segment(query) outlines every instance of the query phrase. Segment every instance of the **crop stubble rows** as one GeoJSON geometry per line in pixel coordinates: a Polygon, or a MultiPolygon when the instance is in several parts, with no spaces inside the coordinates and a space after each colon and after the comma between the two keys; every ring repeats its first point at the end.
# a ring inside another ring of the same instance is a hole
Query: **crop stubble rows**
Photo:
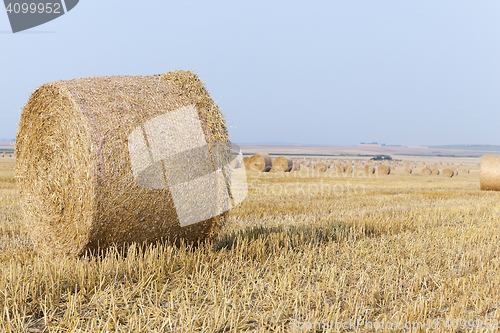
{"type": "Polygon", "coordinates": [[[411,175],[394,175],[366,178],[290,173],[249,174],[250,189],[248,199],[232,211],[229,221],[219,239],[194,247],[174,247],[164,244],[156,244],[146,248],[130,247],[125,255],[112,248],[104,258],[65,259],[54,260],[38,257],[31,248],[21,216],[13,173],[13,162],[1,162],[0,167],[0,330],[9,332],[126,331],[162,332],[169,331],[289,331],[291,320],[306,321],[364,319],[368,321],[429,321],[435,319],[498,319],[500,302],[499,193],[479,191],[478,175],[473,173],[450,179],[411,175]],[[318,190],[322,184],[343,187],[362,185],[363,191],[325,194],[318,190]]]}

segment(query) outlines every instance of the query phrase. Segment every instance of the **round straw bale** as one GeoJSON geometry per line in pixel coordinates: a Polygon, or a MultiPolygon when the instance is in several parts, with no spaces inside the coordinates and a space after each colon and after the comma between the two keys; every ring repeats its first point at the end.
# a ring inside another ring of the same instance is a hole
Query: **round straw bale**
{"type": "Polygon", "coordinates": [[[432,175],[432,170],[430,168],[426,167],[422,169],[422,175],[432,175]]]}
{"type": "Polygon", "coordinates": [[[294,165],[294,167],[293,171],[299,171],[300,169],[300,167],[298,163],[296,162],[292,165],[294,165]]]}
{"type": "Polygon", "coordinates": [[[339,173],[344,173],[345,170],[344,166],[343,166],[339,164],[338,163],[335,167],[336,172],[339,173]]]}
{"type": "Polygon", "coordinates": [[[461,172],[465,174],[469,174],[470,172],[471,171],[467,168],[463,168],[462,167],[461,172]]]}
{"type": "Polygon", "coordinates": [[[390,167],[384,164],[382,164],[378,166],[378,174],[381,175],[389,175],[391,171],[390,167]]]}
{"type": "Polygon", "coordinates": [[[450,178],[454,176],[454,171],[452,169],[448,168],[447,168],[442,171],[442,175],[445,177],[450,178]]]}
{"type": "Polygon", "coordinates": [[[273,160],[272,168],[271,171],[284,172],[290,172],[293,168],[293,163],[291,159],[287,157],[281,156],[273,160]]]}
{"type": "Polygon", "coordinates": [[[319,172],[326,172],[327,168],[325,164],[323,163],[317,163],[315,166],[315,170],[319,172]]]}
{"type": "Polygon", "coordinates": [[[370,165],[365,165],[364,167],[364,171],[366,175],[373,174],[375,171],[374,167],[370,165]]]}
{"type": "Polygon", "coordinates": [[[249,166],[250,164],[250,170],[254,171],[265,172],[269,172],[272,168],[272,160],[269,154],[265,153],[260,153],[253,155],[250,159],[249,166]]]}
{"type": "Polygon", "coordinates": [[[436,168],[435,167],[432,171],[432,175],[439,175],[440,173],[438,169],[436,168]]]}
{"type": "Polygon", "coordinates": [[[410,174],[412,173],[412,168],[408,167],[405,169],[405,173],[410,174]]]}
{"type": "Polygon", "coordinates": [[[452,169],[454,172],[454,176],[457,176],[459,174],[458,169],[453,167],[452,169]]]}
{"type": "Polygon", "coordinates": [[[133,243],[144,244],[167,240],[196,242],[216,236],[227,219],[226,209],[230,203],[226,176],[218,167],[229,165],[217,149],[216,143],[229,143],[224,117],[201,81],[194,73],[180,70],[161,75],[139,76],[94,77],[47,83],[38,88],[31,96],[23,110],[16,139],[16,177],[19,184],[20,200],[33,246],[39,254],[55,256],[78,256],[90,251],[100,251],[113,244],[121,247],[133,243]],[[211,179],[205,186],[202,179],[211,179]]]}
{"type": "Polygon", "coordinates": [[[349,165],[346,165],[344,170],[346,170],[343,172],[347,173],[351,173],[353,172],[353,168],[352,165],[348,164],[349,165]]]}
{"type": "Polygon", "coordinates": [[[482,159],[480,165],[480,186],[481,190],[488,191],[500,191],[500,155],[487,154],[482,156],[482,159]]]}

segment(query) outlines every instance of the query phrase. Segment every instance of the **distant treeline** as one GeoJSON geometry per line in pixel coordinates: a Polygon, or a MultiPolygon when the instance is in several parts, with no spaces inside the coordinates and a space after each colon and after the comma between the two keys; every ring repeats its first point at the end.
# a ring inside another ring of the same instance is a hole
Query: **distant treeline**
{"type": "Polygon", "coordinates": [[[14,153],[14,149],[4,149],[0,148],[0,154],[12,154],[14,153]]]}

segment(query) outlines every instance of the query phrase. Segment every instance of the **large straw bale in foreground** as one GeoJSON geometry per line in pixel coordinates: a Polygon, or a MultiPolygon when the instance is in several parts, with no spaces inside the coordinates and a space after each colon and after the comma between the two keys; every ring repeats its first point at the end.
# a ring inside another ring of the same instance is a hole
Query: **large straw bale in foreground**
{"type": "Polygon", "coordinates": [[[24,215],[34,247],[41,254],[76,256],[115,244],[119,246],[134,242],[147,243],[169,239],[182,239],[195,242],[214,236],[225,222],[228,199],[227,178],[219,170],[213,143],[229,142],[224,118],[197,76],[191,72],[175,71],[162,75],[144,76],[95,77],[47,83],[38,88],[31,96],[22,113],[16,140],[16,172],[24,215]],[[197,210],[207,217],[197,222],[188,218],[197,210]]]}
{"type": "Polygon", "coordinates": [[[260,153],[253,155],[250,159],[249,166],[250,164],[250,170],[262,172],[269,172],[272,168],[273,163],[271,158],[269,154],[265,153],[260,153]]]}
{"type": "Polygon", "coordinates": [[[480,167],[480,186],[481,190],[488,191],[500,191],[500,155],[487,154],[482,156],[480,167]]]}
{"type": "Polygon", "coordinates": [[[292,171],[293,167],[293,161],[289,158],[282,156],[280,156],[275,159],[272,164],[272,171],[284,172],[288,172],[292,171]]]}

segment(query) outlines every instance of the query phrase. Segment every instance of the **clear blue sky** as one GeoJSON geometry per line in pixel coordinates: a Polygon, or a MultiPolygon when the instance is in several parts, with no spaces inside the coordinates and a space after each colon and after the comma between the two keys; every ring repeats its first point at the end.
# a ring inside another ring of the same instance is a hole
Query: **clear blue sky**
{"type": "Polygon", "coordinates": [[[500,0],[386,1],[382,0],[344,1],[152,1],[82,0],[71,12],[55,20],[22,33],[11,34],[6,12],[0,12],[0,138],[15,138],[21,109],[34,89],[48,81],[93,76],[131,74],[155,74],[177,69],[195,69],[228,119],[234,143],[257,143],[272,142],[335,145],[345,145],[376,141],[380,143],[411,145],[454,144],[500,144],[500,0]]]}

